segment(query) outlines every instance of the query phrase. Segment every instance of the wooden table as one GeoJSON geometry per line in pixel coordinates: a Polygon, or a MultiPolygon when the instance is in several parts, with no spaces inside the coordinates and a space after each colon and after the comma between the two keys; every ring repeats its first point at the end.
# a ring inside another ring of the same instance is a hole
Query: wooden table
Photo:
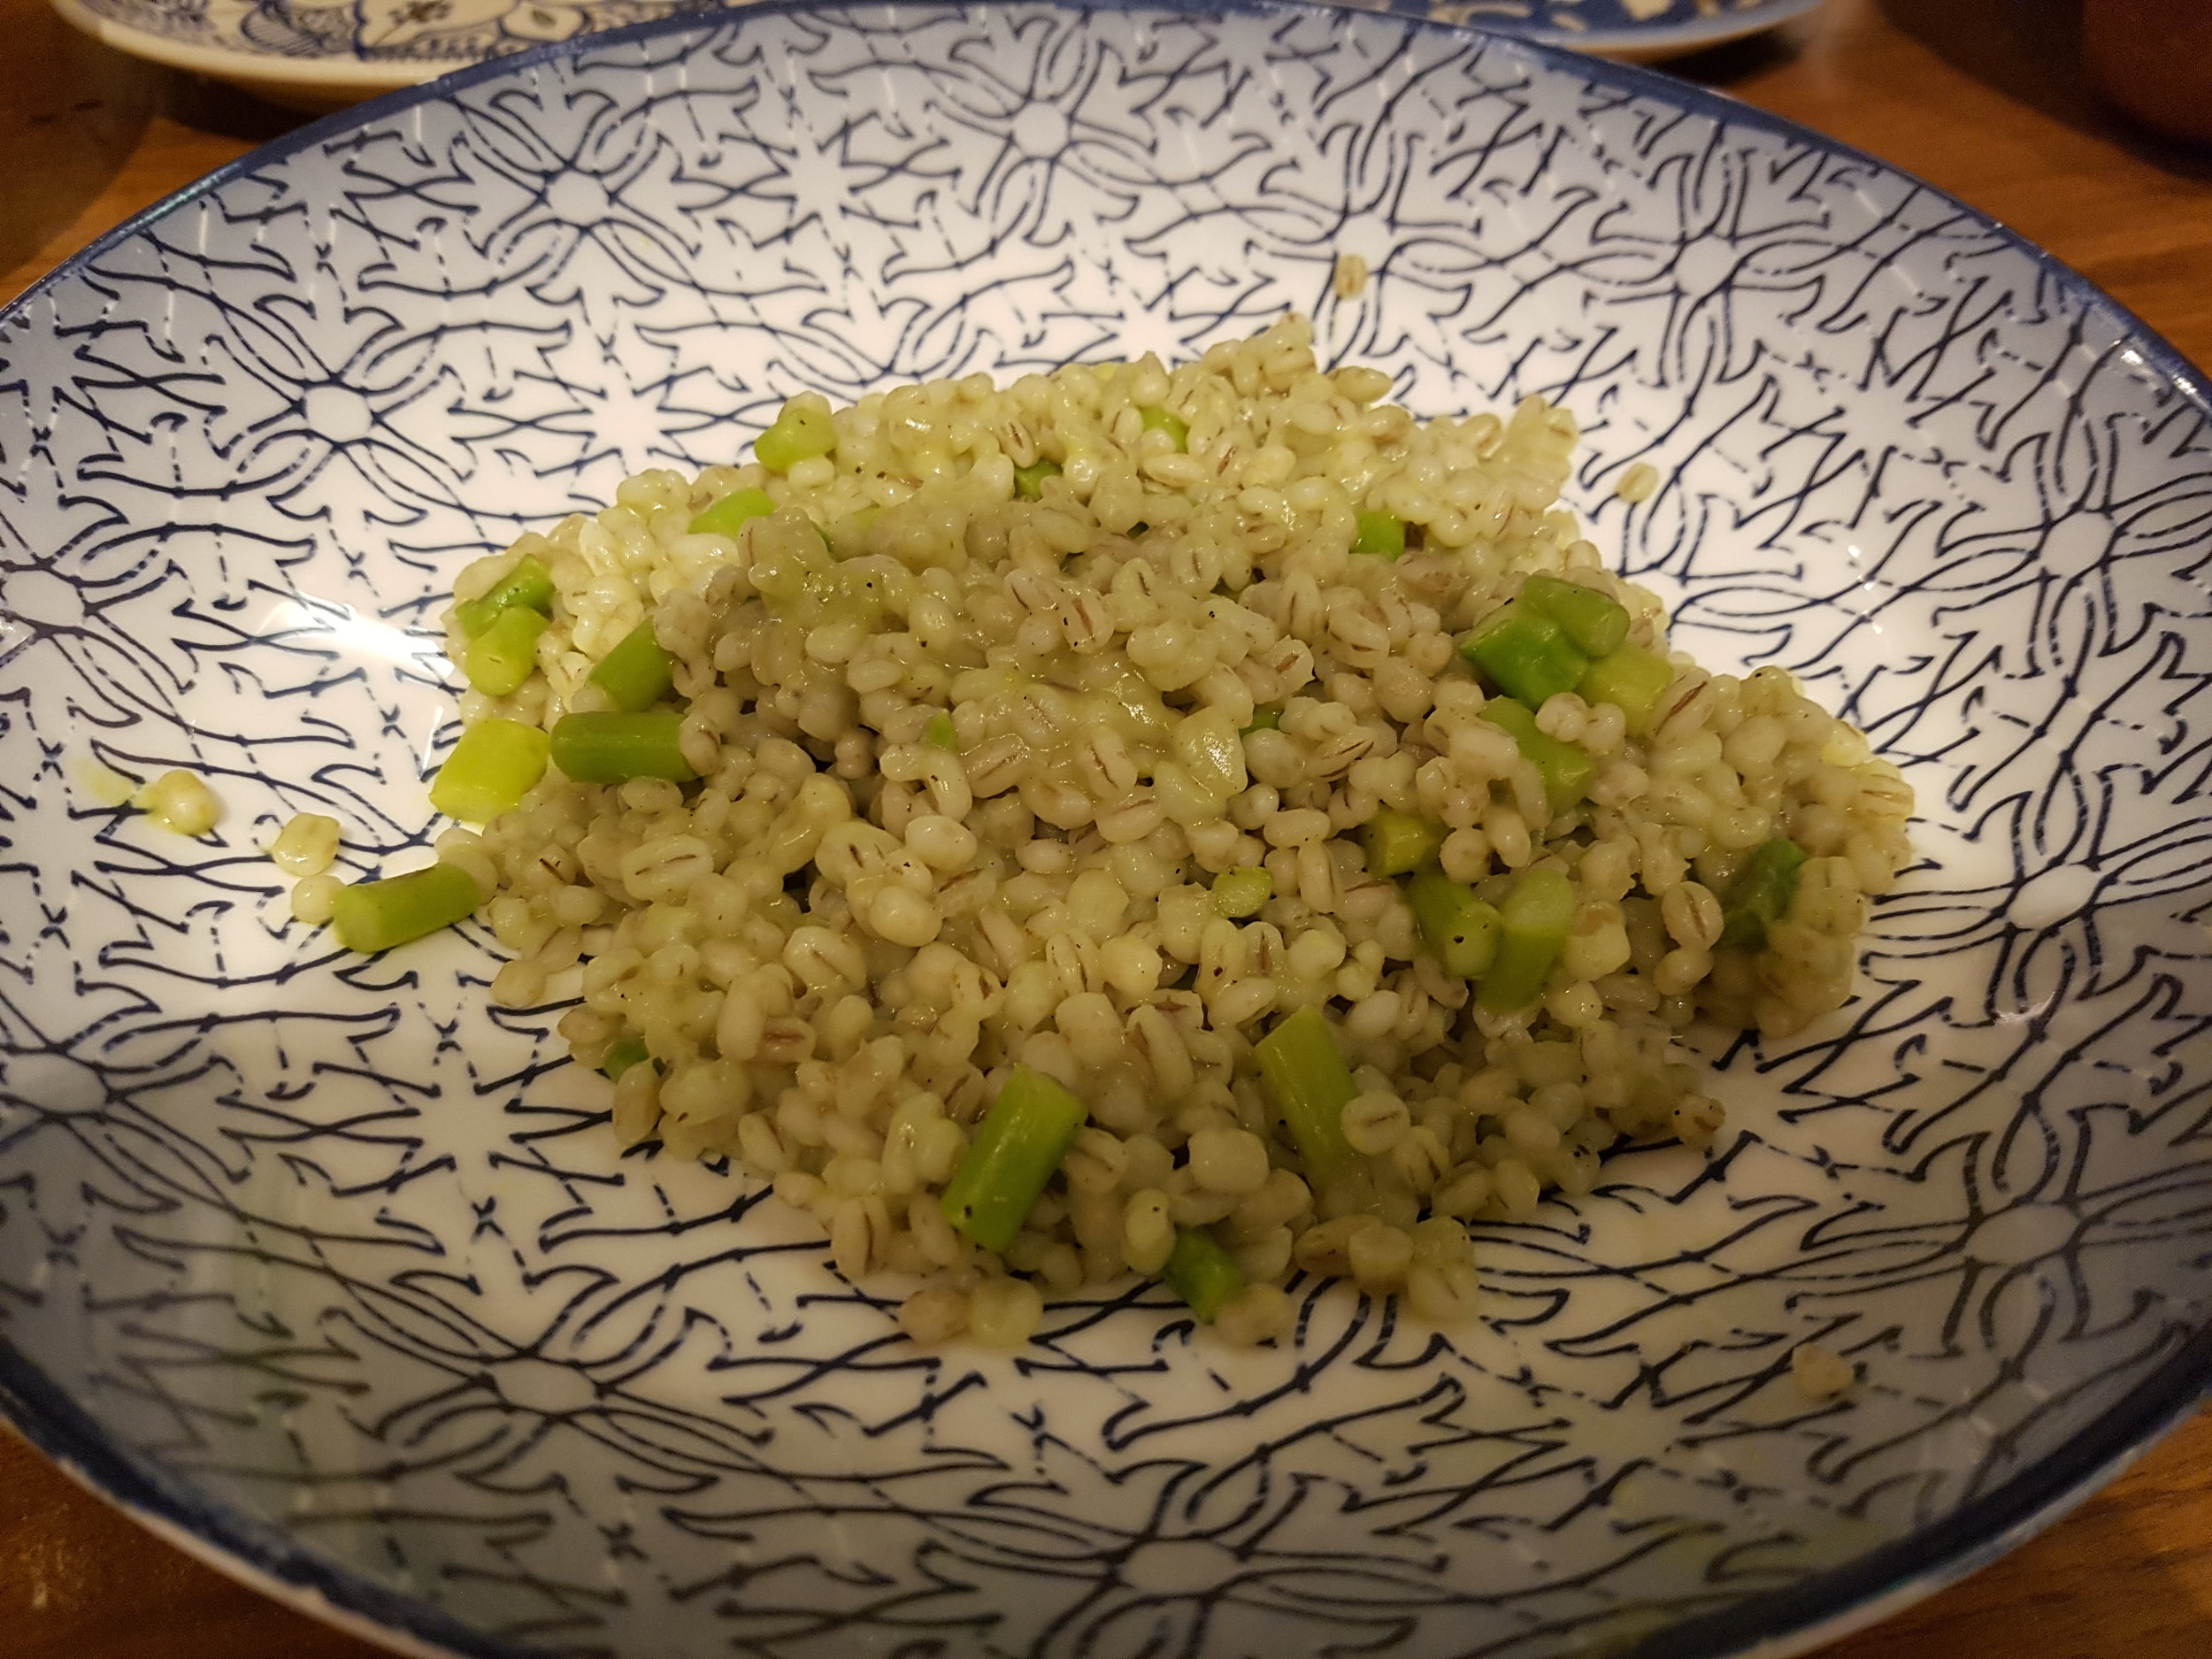
{"type": "MultiPolygon", "coordinates": [[[[2080,85],[2074,40],[2078,0],[1831,0],[1824,11],[1774,35],[1677,64],[1678,71],[1845,140],[1940,185],[2048,247],[2138,312],[2195,362],[2212,364],[2212,154],[2187,151],[2127,128],[2080,85]]],[[[1827,1650],[1823,1659],[2201,1659],[2212,1654],[2212,1415],[2198,1418],[2074,1517],[2005,1561],[1884,1625],[1827,1650]]],[[[124,58],[78,37],[35,0],[0,0],[0,297],[12,296],[113,223],[297,122],[251,99],[124,58]]],[[[262,1600],[147,1536],[79,1491],[19,1444],[0,1435],[0,1659],[368,1659],[374,1650],[262,1600]]]]}

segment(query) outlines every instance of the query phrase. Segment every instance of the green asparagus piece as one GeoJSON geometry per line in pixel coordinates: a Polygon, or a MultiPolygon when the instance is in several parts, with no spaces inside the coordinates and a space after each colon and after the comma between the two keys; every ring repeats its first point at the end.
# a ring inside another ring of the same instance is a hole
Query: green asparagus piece
{"type": "Polygon", "coordinates": [[[1502,921],[1498,910],[1478,896],[1471,887],[1452,879],[1435,869],[1417,873],[1408,885],[1405,895],[1424,938],[1446,972],[1458,978],[1476,980],[1490,971],[1497,953],[1502,921]]]}
{"type": "Polygon", "coordinates": [[[1248,1278],[1233,1256],[1210,1234],[1200,1229],[1180,1228],[1163,1275],[1164,1282],[1188,1304],[1201,1321],[1212,1324],[1226,1303],[1247,1286],[1248,1278]]]}
{"type": "Polygon", "coordinates": [[[1443,827],[1413,814],[1382,806],[1361,831],[1370,872],[1378,877],[1394,877],[1417,870],[1433,859],[1448,834],[1443,827]]]}
{"type": "Polygon", "coordinates": [[[600,1070],[611,1080],[618,1080],[622,1074],[634,1065],[649,1061],[649,1053],[644,1041],[634,1035],[627,1035],[611,1046],[602,1061],[600,1070]]]}
{"type": "Polygon", "coordinates": [[[576,782],[612,785],[641,776],[688,783],[697,776],[683,756],[680,741],[684,712],[672,708],[657,708],[637,712],[577,712],[563,716],[551,732],[550,758],[562,772],[576,782]]]}
{"type": "Polygon", "coordinates": [[[1528,709],[1512,699],[1494,698],[1484,703],[1480,717],[1510,733],[1525,758],[1535,765],[1544,780],[1550,808],[1555,814],[1567,811],[1584,798],[1598,770],[1597,759],[1578,745],[1555,739],[1540,731],[1528,709]]]}
{"type": "Polygon", "coordinates": [[[549,614],[555,598],[555,588],[548,568],[534,556],[526,555],[487,594],[457,607],[457,618],[465,634],[472,640],[483,633],[503,611],[518,606],[549,614]]]}
{"type": "Polygon", "coordinates": [[[1461,655],[1478,666],[1509,695],[1533,709],[1555,694],[1574,688],[1588,665],[1588,657],[1576,647],[1557,621],[1516,602],[1491,615],[1460,648],[1461,655]]]}
{"type": "Polygon", "coordinates": [[[477,722],[464,732],[431,785],[429,798],[434,809],[457,820],[483,824],[513,810],[542,777],[549,753],[549,736],[541,728],[514,721],[492,718],[477,722]]]}
{"type": "Polygon", "coordinates": [[[1805,849],[1785,836],[1763,842],[1734,884],[1724,910],[1724,924],[1719,944],[1724,948],[1755,950],[1764,948],[1769,928],[1786,916],[1794,897],[1801,870],[1809,856],[1805,849]]]}
{"type": "Polygon", "coordinates": [[[1524,873],[1507,896],[1501,912],[1501,930],[1495,957],[1479,989],[1478,1002],[1491,1012],[1509,1012],[1524,1007],[1537,999],[1567,940],[1576,905],[1571,879],[1557,868],[1544,867],[1524,873]]]}
{"type": "Polygon", "coordinates": [[[1323,1014],[1310,1004],[1287,1016],[1255,1046],[1254,1054],[1269,1092],[1286,1124],[1317,1189],[1361,1171],[1361,1159],[1342,1133],[1341,1112],[1359,1092],[1323,1014]]]}
{"type": "Polygon", "coordinates": [[[1630,733],[1641,735],[1649,726],[1673,676],[1672,665],[1663,657],[1633,646],[1624,645],[1592,662],[1576,688],[1589,704],[1610,703],[1621,709],[1630,733]]]}
{"type": "Polygon", "coordinates": [[[1273,872],[1259,865],[1229,870],[1217,876],[1212,888],[1215,908],[1221,916],[1240,920],[1257,914],[1273,895],[1273,872]]]}
{"type": "Polygon", "coordinates": [[[1248,734],[1253,731],[1279,729],[1282,712],[1280,705],[1260,705],[1255,709],[1251,722],[1240,731],[1240,735],[1248,734]]]}
{"type": "Polygon", "coordinates": [[[472,687],[488,695],[505,696],[518,689],[536,668],[536,643],[549,625],[548,617],[537,611],[519,603],[503,610],[466,649],[463,667],[472,687]]]}
{"type": "Polygon", "coordinates": [[[589,680],[602,688],[618,709],[628,713],[646,710],[669,694],[672,687],[672,656],[659,645],[649,617],[618,643],[590,672],[589,680]]]}
{"type": "Polygon", "coordinates": [[[1182,419],[1165,408],[1157,406],[1145,406],[1139,410],[1142,430],[1164,432],[1169,435],[1179,451],[1187,450],[1188,426],[1182,419]]]}
{"type": "Polygon", "coordinates": [[[1372,555],[1395,559],[1403,555],[1407,543],[1407,527],[1403,520],[1390,513],[1381,511],[1362,511],[1356,514],[1356,536],[1351,550],[1355,554],[1372,555]]]}
{"type": "Polygon", "coordinates": [[[774,423],[756,441],[755,456],[759,464],[773,472],[783,473],[799,461],[833,453],[837,442],[832,417],[819,407],[795,400],[787,403],[774,423]]]}
{"type": "Polygon", "coordinates": [[[959,743],[956,726],[949,713],[941,710],[930,716],[925,726],[924,741],[933,747],[957,753],[959,743]]]}
{"type": "Polygon", "coordinates": [[[473,877],[457,865],[441,863],[403,875],[345,887],[336,897],[331,922],[339,941],[350,950],[373,954],[443,928],[472,914],[483,899],[473,877]]]}
{"type": "Polygon", "coordinates": [[[734,537],[746,521],[774,512],[775,502],[764,491],[756,488],[741,488],[719,498],[693,518],[687,527],[687,534],[712,534],[734,537]]]}
{"type": "Polygon", "coordinates": [[[942,1213],[956,1229],[985,1248],[1002,1251],[1012,1242],[1035,1202],[1060,1164],[1089,1116],[1086,1103],[1050,1077],[1018,1064],[1007,1079],[950,1179],[941,1199],[942,1213]]]}
{"type": "Polygon", "coordinates": [[[1028,465],[1014,468],[1014,483],[1017,495],[1022,499],[1035,500],[1040,498],[1045,479],[1060,475],[1063,470],[1060,465],[1048,457],[1041,457],[1028,465]]]}
{"type": "Polygon", "coordinates": [[[1518,601],[1557,623],[1578,650],[1591,657],[1601,657],[1619,648],[1625,641],[1632,619],[1624,607],[1603,593],[1562,578],[1539,572],[1526,577],[1518,601]]]}

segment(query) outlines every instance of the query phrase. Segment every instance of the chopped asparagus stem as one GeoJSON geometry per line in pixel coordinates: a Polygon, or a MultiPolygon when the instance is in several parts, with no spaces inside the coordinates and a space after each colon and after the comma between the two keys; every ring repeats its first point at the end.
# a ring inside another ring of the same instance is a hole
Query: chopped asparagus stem
{"type": "Polygon", "coordinates": [[[1035,1202],[1060,1164],[1089,1116],[1086,1103],[1052,1079],[1025,1066],[1015,1066],[952,1175],[941,1198],[942,1213],[956,1229],[985,1248],[1002,1251],[1012,1242],[1035,1202]]]}
{"type": "Polygon", "coordinates": [[[429,798],[434,810],[457,820],[482,825],[513,809],[542,778],[549,751],[549,737],[541,728],[507,719],[493,718],[477,722],[464,732],[432,783],[429,798]]]}
{"type": "Polygon", "coordinates": [[[503,610],[469,645],[463,667],[472,688],[488,695],[505,696],[518,689],[536,668],[536,644],[549,625],[546,615],[519,603],[503,610]]]}
{"type": "Polygon", "coordinates": [[[1370,872],[1378,877],[1391,877],[1409,873],[1431,862],[1440,848],[1448,833],[1443,827],[1413,814],[1383,806],[1361,831],[1370,872]]]}
{"type": "Polygon", "coordinates": [[[1502,924],[1498,910],[1477,895],[1472,888],[1432,869],[1421,872],[1407,885],[1406,896],[1424,938],[1445,972],[1457,978],[1477,979],[1488,972],[1495,959],[1502,924]]]}
{"type": "Polygon", "coordinates": [[[1647,731],[1675,672],[1667,659],[1636,647],[1624,645],[1592,662],[1576,689],[1589,704],[1612,703],[1621,709],[1629,732],[1640,735],[1647,731]]]}
{"type": "Polygon", "coordinates": [[[472,914],[483,899],[474,878],[457,865],[441,863],[403,875],[345,887],[336,896],[332,915],[333,929],[342,946],[365,954],[374,954],[446,927],[472,914]]]}
{"type": "Polygon", "coordinates": [[[795,398],[786,404],[774,423],[756,441],[755,456],[761,465],[776,473],[786,472],[799,461],[833,453],[836,443],[835,429],[826,407],[795,398]]]}
{"type": "Polygon", "coordinates": [[[1310,1005],[1289,1015],[1254,1047],[1263,1081],[1302,1154],[1317,1190],[1361,1171],[1361,1160],[1342,1133],[1341,1110],[1359,1092],[1326,1021],[1317,1008],[1310,1005]]]}
{"type": "Polygon", "coordinates": [[[609,1048],[599,1068],[610,1079],[617,1080],[634,1065],[648,1062],[651,1056],[642,1039],[634,1035],[626,1035],[609,1048]]]}
{"type": "Polygon", "coordinates": [[[1179,451],[1187,450],[1187,424],[1179,416],[1162,406],[1145,406],[1139,411],[1142,431],[1167,433],[1179,451]]]}
{"type": "Polygon", "coordinates": [[[550,738],[550,759],[569,779],[581,783],[618,784],[634,778],[657,778],[680,782],[693,781],[697,775],[682,755],[680,735],[684,715],[679,709],[657,708],[637,712],[580,712],[564,715],[555,726],[550,738]]]}
{"type": "Polygon", "coordinates": [[[487,594],[457,607],[457,616],[465,634],[472,640],[482,634],[503,611],[518,606],[549,614],[555,598],[555,588],[549,570],[535,556],[525,555],[487,594]]]}
{"type": "Polygon", "coordinates": [[[1578,651],[1590,657],[1601,657],[1624,645],[1632,622],[1626,608],[1605,594],[1563,578],[1539,572],[1527,576],[1519,595],[1520,603],[1556,621],[1578,651]]]}
{"type": "Polygon", "coordinates": [[[1403,555],[1407,543],[1407,526],[1403,520],[1392,514],[1381,511],[1360,511],[1356,515],[1356,536],[1351,549],[1354,554],[1378,556],[1395,560],[1403,555]]]}
{"type": "Polygon", "coordinates": [[[1217,876],[1212,889],[1216,910],[1223,916],[1237,920],[1256,915],[1273,894],[1273,873],[1263,867],[1253,866],[1229,870],[1217,876]]]}
{"type": "Polygon", "coordinates": [[[589,680],[604,690],[618,710],[633,713],[647,709],[671,693],[672,657],[658,642],[651,618],[648,618],[610,650],[590,672],[589,680]]]}
{"type": "Polygon", "coordinates": [[[1061,475],[1063,469],[1059,464],[1048,457],[1040,457],[1036,462],[1014,468],[1014,484],[1017,495],[1022,499],[1035,500],[1041,497],[1044,481],[1048,478],[1061,475]]]}
{"type": "Polygon", "coordinates": [[[1564,947],[1573,918],[1575,904],[1573,884],[1564,872],[1550,866],[1527,871],[1516,883],[1501,910],[1501,930],[1494,960],[1481,983],[1477,998],[1481,1007],[1494,1012],[1509,1012],[1526,1006],[1541,994],[1547,976],[1564,947]]]}
{"type": "Polygon", "coordinates": [[[1248,1278],[1233,1256],[1209,1233],[1200,1229],[1179,1228],[1174,1246],[1162,1273],[1163,1280],[1187,1304],[1201,1321],[1212,1324],[1225,1305],[1247,1286],[1248,1278]]]}
{"type": "Polygon", "coordinates": [[[941,710],[930,716],[924,727],[924,741],[933,747],[957,753],[959,745],[956,729],[949,712],[941,710]]]}
{"type": "Polygon", "coordinates": [[[1798,887],[1801,869],[1809,856],[1802,847],[1786,836],[1767,841],[1755,851],[1746,869],[1735,882],[1724,910],[1724,926],[1719,942],[1722,947],[1751,950],[1764,949],[1769,928],[1786,917],[1798,887]]]}
{"type": "Polygon", "coordinates": [[[1599,769],[1595,757],[1579,745],[1550,737],[1539,729],[1534,717],[1521,703],[1509,698],[1494,698],[1484,704],[1480,717],[1511,733],[1523,757],[1536,767],[1544,779],[1549,805],[1555,814],[1567,811],[1584,798],[1599,769]]]}
{"type": "Polygon", "coordinates": [[[765,492],[756,488],[741,488],[721,497],[695,516],[687,526],[687,534],[711,534],[734,537],[744,524],[753,518],[768,515],[775,511],[775,503],[765,492]]]}
{"type": "Polygon", "coordinates": [[[1266,704],[1256,707],[1249,725],[1240,730],[1240,735],[1248,734],[1253,731],[1279,729],[1282,712],[1279,705],[1266,704]]]}
{"type": "Polygon", "coordinates": [[[1516,602],[1491,615],[1460,648],[1462,656],[1478,666],[1509,695],[1533,709],[1558,692],[1574,689],[1589,664],[1587,657],[1577,649],[1557,621],[1516,602]]]}

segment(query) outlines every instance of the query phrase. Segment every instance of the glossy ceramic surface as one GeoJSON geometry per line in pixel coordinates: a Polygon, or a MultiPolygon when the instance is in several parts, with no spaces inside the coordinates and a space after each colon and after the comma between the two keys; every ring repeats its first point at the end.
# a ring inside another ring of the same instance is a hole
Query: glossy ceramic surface
{"type": "Polygon", "coordinates": [[[122,229],[0,317],[0,1394],[39,1443],[172,1528],[420,1645],[475,1654],[1241,1654],[1386,1647],[1409,1655],[1765,1652],[1972,1563],[2186,1409],[2204,1377],[2212,998],[2202,718],[2212,465],[2193,373],[2106,299],[1945,196],[1801,132],[1644,73],[1408,19],[1286,9],[1202,14],[1015,5],[749,11],[502,63],[306,131],[122,229]],[[261,845],[296,810],[340,818],[350,875],[406,868],[433,835],[422,781],[455,730],[432,618],[460,565],[649,466],[729,460],[787,394],[1205,345],[1305,307],[1332,357],[1382,364],[1423,415],[1557,397],[1588,432],[1570,496],[1611,559],[1678,602],[1678,640],[1719,664],[1786,664],[1905,766],[1921,796],[1920,863],[1878,908],[1853,1005],[1790,1043],[1711,1043],[1731,1127],[1713,1157],[1667,1148],[1615,1157],[1596,1194],[1481,1233],[1486,1317],[1447,1339],[1348,1291],[1304,1286],[1295,1343],[1231,1354],[1155,1290],[1059,1303],[1022,1355],[917,1351],[892,1322],[896,1286],[846,1286],[815,1240],[726,1173],[615,1148],[602,1082],[563,1064],[550,1010],[488,1011],[495,949],[473,926],[366,962],[294,923],[261,845]],[[179,841],[113,805],[115,781],[182,764],[213,780],[229,815],[210,839],[179,841]],[[1788,1351],[1810,1339],[1863,1366],[1848,1398],[1814,1405],[1791,1386],[1788,1351]],[[1633,509],[1612,488],[1639,460],[1665,482],[1633,509]],[[1355,300],[1329,291],[1343,252],[1375,273],[1355,300]]]}
{"type": "MultiPolygon", "coordinates": [[[[74,24],[122,50],[242,84],[288,103],[333,105],[434,78],[457,66],[647,19],[742,5],[746,0],[53,0],[57,9],[74,24]]],[[[1489,29],[1639,61],[1667,58],[1763,31],[1816,7],[1821,0],[1343,0],[1343,4],[1489,29]]]]}

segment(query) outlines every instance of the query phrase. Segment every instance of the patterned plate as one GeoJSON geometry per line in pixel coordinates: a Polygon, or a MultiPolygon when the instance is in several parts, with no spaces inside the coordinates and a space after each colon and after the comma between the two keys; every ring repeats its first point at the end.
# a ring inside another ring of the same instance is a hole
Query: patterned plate
{"type": "MultiPolygon", "coordinates": [[[[58,11],[75,26],[123,51],[234,82],[287,104],[324,109],[433,78],[457,66],[650,19],[745,4],[748,0],[52,0],[58,11]]],[[[1822,0],[1341,0],[1342,4],[1479,27],[1639,62],[1667,58],[1757,33],[1817,7],[1822,0]]]]}
{"type": "Polygon", "coordinates": [[[422,1652],[626,1655],[1486,1654],[1779,1655],[1970,1567],[2074,1497],[2189,1407],[2208,1374],[2212,825],[2203,803],[2212,449],[2195,375],[2110,301],[1949,198],[1810,134],[1643,73],[1418,21],[1285,8],[1203,13],[1016,4],[759,12],[649,27],[471,71],[264,150],[101,242],[0,317],[0,1398],[37,1443],[180,1538],[422,1652]],[[1482,1233],[1486,1317],[1448,1340],[1344,1288],[1303,1287],[1294,1344],[1226,1353],[1157,1290],[1060,1303],[1022,1355],[917,1351],[810,1236],[724,1172],[615,1150],[603,1084],[561,1064],[550,1013],[488,1010],[495,948],[474,927],[367,961],[287,920],[283,882],[257,849],[295,810],[341,818],[352,874],[404,866],[431,833],[421,779],[455,729],[431,617],[460,565],[651,465],[728,460],[778,397],[1119,351],[1189,352],[1305,306],[1333,354],[1386,364],[1417,411],[1563,398],[1590,434],[1570,495],[1613,560],[1666,592],[1708,661],[1790,665],[1910,772],[1924,860],[1878,908],[1853,1004],[1798,1041],[1713,1046],[1731,1130],[1711,1157],[1669,1148],[1614,1157],[1592,1197],[1482,1233]],[[182,764],[215,780],[230,816],[192,843],[113,806],[115,780],[182,764]],[[1812,1338],[1864,1368],[1848,1397],[1815,1406],[1791,1386],[1787,1354],[1812,1338]],[[1611,487],[1638,460],[1666,482],[1632,509],[1611,487]],[[1375,273],[1356,300],[1330,297],[1340,252],[1375,273]]]}
{"type": "Polygon", "coordinates": [[[1386,6],[1371,6],[1451,23],[1467,24],[1628,61],[1650,62],[1702,50],[1765,31],[1817,8],[1823,0],[1389,0],[1386,6]]]}

